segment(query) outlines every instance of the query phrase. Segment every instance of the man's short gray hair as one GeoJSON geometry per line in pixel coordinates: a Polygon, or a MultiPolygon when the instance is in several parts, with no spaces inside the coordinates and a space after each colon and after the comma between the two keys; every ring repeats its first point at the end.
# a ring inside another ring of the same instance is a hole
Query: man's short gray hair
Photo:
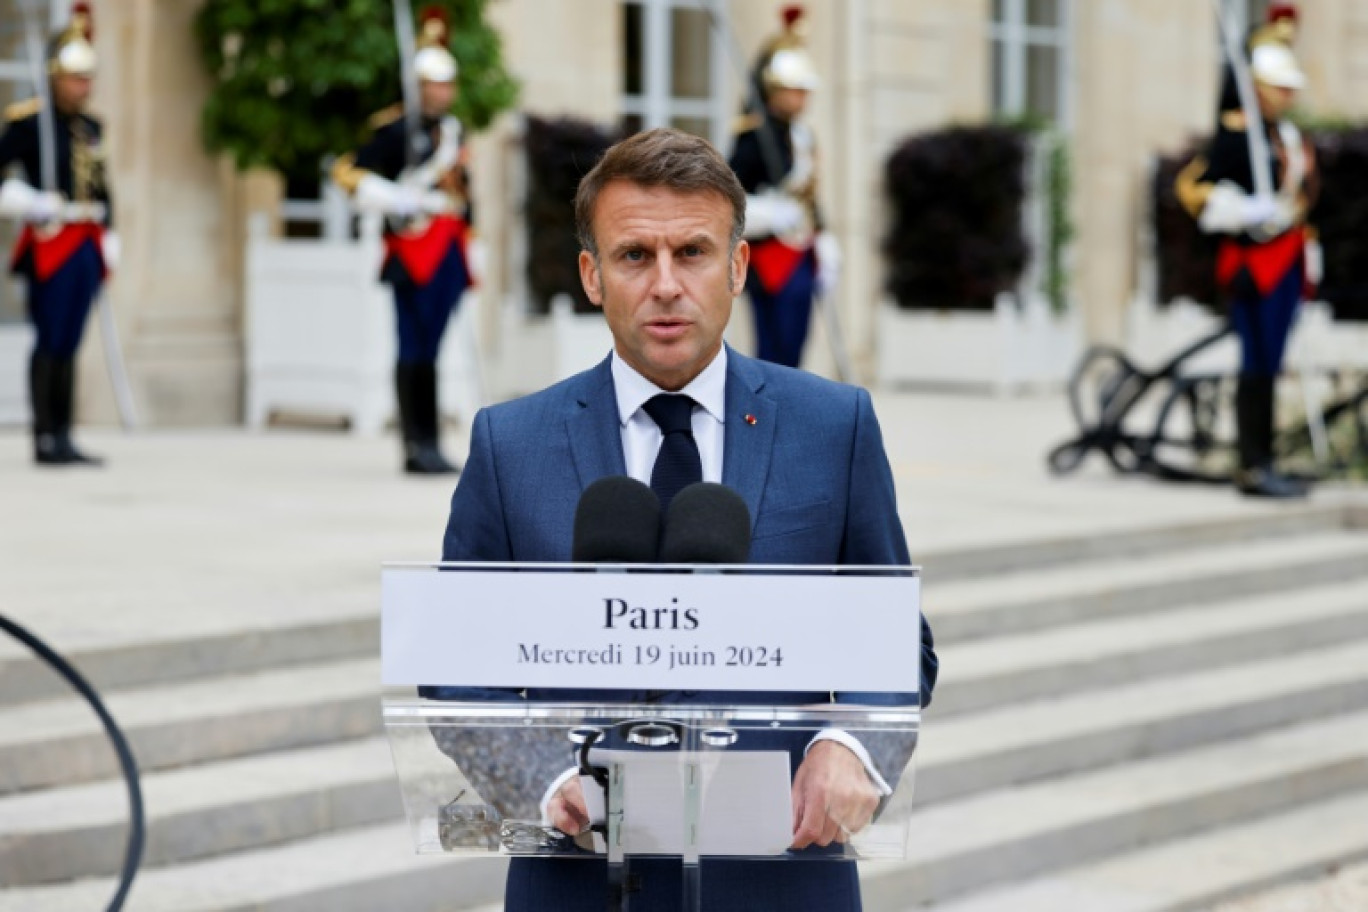
{"type": "Polygon", "coordinates": [[[575,200],[576,229],[581,246],[597,259],[599,250],[593,232],[594,211],[601,191],[611,182],[622,181],[650,188],[661,187],[680,193],[716,192],[731,205],[733,215],[730,248],[734,249],[743,235],[746,204],[745,192],[733,171],[711,143],[692,134],[673,128],[658,128],[634,135],[614,145],[580,182],[575,200]]]}

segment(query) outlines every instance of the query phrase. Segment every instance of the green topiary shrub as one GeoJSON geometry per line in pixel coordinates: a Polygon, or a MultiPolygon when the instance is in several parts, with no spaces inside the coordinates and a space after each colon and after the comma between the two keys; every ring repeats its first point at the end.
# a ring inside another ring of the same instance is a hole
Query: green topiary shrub
{"type": "MultiPolygon", "coordinates": [[[[288,176],[316,177],[323,156],[352,149],[363,135],[368,115],[401,99],[399,58],[390,0],[205,0],[194,20],[195,35],[203,63],[214,84],[201,118],[202,138],[207,150],[228,153],[240,169],[262,165],[288,176]]],[[[427,4],[443,8],[449,15],[452,52],[460,64],[459,93],[453,111],[469,129],[480,130],[517,101],[517,83],[504,69],[500,38],[484,19],[487,0],[440,0],[427,4]]]]}

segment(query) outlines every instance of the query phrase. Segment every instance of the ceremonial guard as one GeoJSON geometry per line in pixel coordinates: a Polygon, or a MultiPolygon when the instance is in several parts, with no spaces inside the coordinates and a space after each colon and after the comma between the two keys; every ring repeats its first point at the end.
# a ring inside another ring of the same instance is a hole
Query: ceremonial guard
{"type": "Polygon", "coordinates": [[[115,258],[116,240],[108,231],[111,210],[101,123],[85,112],[96,64],[89,4],[76,3],[70,25],[49,42],[46,63],[47,87],[40,97],[10,106],[0,144],[0,215],[24,221],[11,264],[12,272],[27,279],[27,311],[37,334],[29,371],[35,461],[41,465],[97,465],[102,461],[78,450],[71,438],[76,356],[89,313],[106,274],[107,263],[115,258]]]}
{"type": "Polygon", "coordinates": [[[819,79],[803,38],[804,12],[798,5],[783,9],[784,29],[761,50],[753,75],[755,102],[739,124],[730,163],[747,194],[745,234],[751,245],[751,260],[746,282],[755,321],[758,358],[794,367],[800,364],[815,297],[833,290],[837,281],[840,252],[834,236],[824,230],[817,202],[817,155],[813,132],[801,119],[819,79]]]}
{"type": "Polygon", "coordinates": [[[448,48],[448,26],[443,12],[432,8],[421,13],[418,47],[411,63],[418,85],[417,111],[398,103],[372,117],[373,135],[355,154],[342,157],[333,170],[334,181],[351,193],[361,211],[384,215],[386,253],[381,278],[393,287],[398,341],[395,387],[404,447],[404,471],[419,474],[446,474],[460,470],[443,456],[439,443],[440,427],[436,363],[447,321],[472,279],[467,255],[470,217],[461,124],[449,112],[456,93],[457,63],[448,48]]]}
{"type": "Polygon", "coordinates": [[[1216,133],[1207,154],[1197,158],[1177,177],[1177,195],[1205,232],[1218,235],[1217,284],[1241,343],[1242,359],[1236,394],[1236,417],[1239,465],[1234,479],[1244,494],[1280,498],[1305,496],[1308,484],[1278,472],[1273,463],[1276,382],[1292,325],[1306,286],[1319,281],[1320,255],[1306,221],[1319,187],[1314,150],[1287,116],[1297,91],[1306,83],[1289,43],[1295,29],[1295,9],[1288,4],[1273,4],[1268,25],[1255,30],[1248,44],[1247,68],[1253,97],[1242,97],[1233,71],[1225,80],[1216,133]]]}

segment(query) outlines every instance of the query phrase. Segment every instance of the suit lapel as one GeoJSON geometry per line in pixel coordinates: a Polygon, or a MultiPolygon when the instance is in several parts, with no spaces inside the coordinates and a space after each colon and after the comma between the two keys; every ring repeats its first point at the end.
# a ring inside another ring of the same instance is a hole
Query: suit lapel
{"type": "Polygon", "coordinates": [[[726,409],[724,428],[723,483],[741,495],[749,508],[753,532],[758,518],[762,497],[770,466],[778,420],[778,403],[762,393],[765,383],[763,375],[754,361],[737,353],[728,347],[728,372],[725,397],[726,409]]]}
{"type": "Polygon", "coordinates": [[[583,381],[574,393],[571,414],[566,418],[565,427],[581,491],[594,481],[607,476],[626,474],[617,404],[609,358],[583,375],[583,381]]]}

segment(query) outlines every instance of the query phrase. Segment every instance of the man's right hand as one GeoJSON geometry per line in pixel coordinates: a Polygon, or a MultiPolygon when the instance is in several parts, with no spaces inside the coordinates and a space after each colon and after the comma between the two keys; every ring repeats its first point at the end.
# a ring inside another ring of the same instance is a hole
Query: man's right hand
{"type": "Polygon", "coordinates": [[[555,828],[570,836],[576,836],[587,830],[591,823],[579,776],[573,776],[562,785],[547,803],[546,809],[547,817],[555,828]]]}
{"type": "Polygon", "coordinates": [[[26,217],[29,221],[37,223],[46,223],[58,219],[63,213],[65,206],[65,201],[61,193],[54,191],[39,191],[27,207],[26,217]]]}
{"type": "Polygon", "coordinates": [[[745,231],[746,238],[758,238],[772,235],[781,236],[797,231],[804,223],[805,213],[801,204],[789,196],[773,192],[747,196],[745,231]]]}
{"type": "Polygon", "coordinates": [[[1242,216],[1246,227],[1256,229],[1271,225],[1277,221],[1281,213],[1277,200],[1272,197],[1258,194],[1248,196],[1244,199],[1242,216]]]}

